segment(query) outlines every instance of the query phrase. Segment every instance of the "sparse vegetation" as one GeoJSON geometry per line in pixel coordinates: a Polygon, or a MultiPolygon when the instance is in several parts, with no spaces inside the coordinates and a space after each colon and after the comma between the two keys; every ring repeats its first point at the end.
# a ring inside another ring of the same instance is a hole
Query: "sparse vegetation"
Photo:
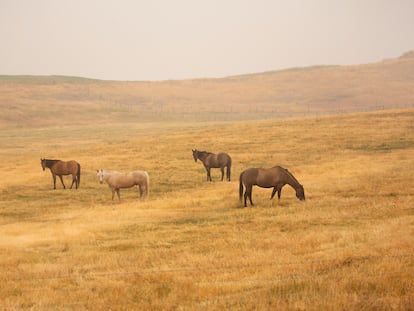
{"type": "MultiPolygon", "coordinates": [[[[0,131],[0,167],[2,174],[0,182],[0,309],[13,310],[145,309],[214,310],[290,309],[307,310],[409,310],[414,308],[414,211],[413,207],[414,189],[414,109],[372,113],[279,120],[233,122],[99,123],[77,123],[73,125],[13,128],[0,131]],[[307,202],[300,202],[289,187],[284,188],[280,204],[268,201],[272,190],[254,188],[253,195],[257,207],[243,209],[238,199],[238,173],[249,167],[269,167],[277,164],[287,167],[305,187],[307,202]],[[97,182],[96,173],[97,168],[124,170],[147,169],[151,178],[150,201],[137,202],[137,189],[121,190],[123,202],[112,204],[108,187],[97,182]],[[80,190],[53,190],[50,173],[41,171],[40,157],[75,159],[83,165],[80,190]],[[228,152],[233,157],[232,182],[219,182],[219,170],[212,170],[213,183],[206,183],[203,165],[194,162],[190,151],[194,148],[228,152]]],[[[47,125],[53,117],[47,116],[47,125]]]]}

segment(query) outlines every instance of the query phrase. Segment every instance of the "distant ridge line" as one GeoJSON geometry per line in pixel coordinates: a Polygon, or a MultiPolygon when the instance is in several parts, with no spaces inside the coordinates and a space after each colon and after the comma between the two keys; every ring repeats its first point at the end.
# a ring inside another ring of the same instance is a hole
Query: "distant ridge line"
{"type": "Polygon", "coordinates": [[[107,80],[103,80],[81,77],[75,76],[53,75],[0,75],[0,82],[4,82],[27,83],[63,83],[96,82],[103,82],[107,80]]]}

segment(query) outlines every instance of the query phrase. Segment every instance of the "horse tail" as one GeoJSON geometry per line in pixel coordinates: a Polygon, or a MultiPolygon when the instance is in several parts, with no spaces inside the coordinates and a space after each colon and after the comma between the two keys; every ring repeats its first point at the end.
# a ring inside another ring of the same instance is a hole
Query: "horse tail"
{"type": "Polygon", "coordinates": [[[243,171],[240,175],[239,182],[239,197],[240,201],[242,200],[243,192],[243,180],[242,182],[244,172],[243,171]]]}
{"type": "Polygon", "coordinates": [[[77,171],[77,178],[78,188],[80,184],[80,180],[81,168],[79,163],[77,163],[78,170],[77,171]]]}
{"type": "Polygon", "coordinates": [[[150,185],[150,179],[149,175],[145,170],[146,180],[147,180],[146,183],[147,184],[146,187],[146,199],[150,198],[149,197],[150,185]]]}
{"type": "Polygon", "coordinates": [[[227,168],[227,177],[230,182],[231,173],[232,159],[229,155],[229,158],[227,168]]]}

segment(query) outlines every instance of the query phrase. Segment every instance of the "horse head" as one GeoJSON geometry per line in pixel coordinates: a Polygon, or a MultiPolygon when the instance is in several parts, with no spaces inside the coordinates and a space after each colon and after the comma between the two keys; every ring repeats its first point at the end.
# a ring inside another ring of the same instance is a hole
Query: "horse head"
{"type": "Polygon", "coordinates": [[[103,182],[104,173],[102,169],[98,169],[100,170],[97,170],[97,175],[100,183],[102,184],[103,182]]]}
{"type": "Polygon", "coordinates": [[[40,160],[43,171],[45,171],[46,165],[46,159],[42,159],[42,157],[40,160]]]}
{"type": "Polygon", "coordinates": [[[298,188],[296,190],[296,195],[298,199],[302,201],[302,200],[305,201],[305,195],[303,186],[300,184],[298,188]]]}
{"type": "Polygon", "coordinates": [[[197,162],[198,156],[198,151],[199,150],[195,149],[193,150],[192,150],[194,161],[197,162]]]}

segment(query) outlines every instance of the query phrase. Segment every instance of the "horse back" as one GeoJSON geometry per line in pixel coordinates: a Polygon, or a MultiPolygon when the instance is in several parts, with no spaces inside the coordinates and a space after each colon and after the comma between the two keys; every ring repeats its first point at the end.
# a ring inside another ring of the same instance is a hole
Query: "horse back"
{"type": "Polygon", "coordinates": [[[112,172],[110,176],[106,179],[107,183],[112,187],[117,188],[128,188],[133,186],[136,185],[136,177],[131,173],[123,174],[125,173],[116,172],[112,172]]]}
{"type": "Polygon", "coordinates": [[[69,172],[69,174],[78,174],[78,172],[80,169],[80,164],[77,162],[73,160],[71,160],[67,162],[67,168],[69,172]]]}
{"type": "Polygon", "coordinates": [[[241,182],[247,186],[248,185],[252,185],[256,184],[258,175],[259,173],[259,169],[257,168],[249,168],[242,172],[240,176],[241,182]]]}
{"type": "Polygon", "coordinates": [[[272,185],[272,186],[279,185],[283,185],[287,183],[290,177],[290,173],[284,168],[279,166],[274,166],[274,167],[267,169],[263,169],[263,174],[264,178],[263,179],[268,183],[272,185]]]}
{"type": "Polygon", "coordinates": [[[204,163],[211,167],[216,168],[218,168],[227,166],[231,166],[231,160],[230,156],[226,153],[220,153],[216,154],[210,153],[206,158],[204,163]]]}
{"type": "Polygon", "coordinates": [[[217,153],[217,160],[219,164],[219,165],[230,166],[231,166],[232,160],[230,156],[226,153],[221,152],[223,153],[217,153]]]}
{"type": "Polygon", "coordinates": [[[54,163],[52,167],[50,168],[52,172],[58,175],[67,175],[71,174],[76,175],[80,167],[79,163],[73,160],[69,161],[65,161],[59,160],[54,163]]]}
{"type": "Polygon", "coordinates": [[[134,177],[134,180],[139,184],[141,184],[148,183],[149,177],[148,173],[146,171],[142,171],[139,170],[131,172],[131,173],[134,177]]]}
{"type": "Polygon", "coordinates": [[[275,167],[267,169],[260,168],[262,169],[258,169],[256,180],[256,185],[266,188],[274,187],[279,184],[283,183],[284,185],[286,178],[286,173],[284,169],[280,167],[275,167]]]}

